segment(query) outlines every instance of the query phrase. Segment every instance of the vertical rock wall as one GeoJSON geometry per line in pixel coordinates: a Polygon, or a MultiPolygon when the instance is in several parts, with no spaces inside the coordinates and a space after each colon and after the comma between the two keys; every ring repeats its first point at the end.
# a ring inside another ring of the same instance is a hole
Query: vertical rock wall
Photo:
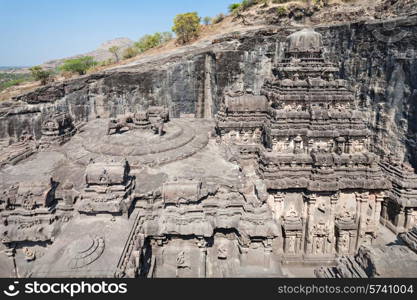
{"type": "MultiPolygon", "coordinates": [[[[0,139],[16,139],[25,129],[38,136],[41,112],[49,109],[69,111],[76,121],[86,121],[99,117],[103,118],[136,111],[152,105],[163,105],[169,107],[171,114],[175,117],[186,114],[209,118],[215,115],[222,100],[225,91],[229,89],[252,89],[255,94],[259,92],[265,80],[271,77],[271,67],[283,54],[285,38],[291,32],[299,29],[269,27],[243,34],[231,34],[214,41],[212,45],[205,45],[198,49],[194,47],[187,52],[124,68],[84,77],[42,88],[34,92],[20,96],[16,99],[32,104],[39,112],[9,115],[0,111],[0,139]]],[[[316,30],[323,34],[328,59],[341,65],[340,76],[349,81],[357,96],[357,105],[368,111],[371,128],[380,130],[378,145],[387,145],[377,150],[381,152],[403,154],[417,167],[416,143],[417,125],[417,15],[384,23],[358,23],[321,27],[316,30]]],[[[3,103],[1,110],[6,111],[8,103],[3,103]]]]}

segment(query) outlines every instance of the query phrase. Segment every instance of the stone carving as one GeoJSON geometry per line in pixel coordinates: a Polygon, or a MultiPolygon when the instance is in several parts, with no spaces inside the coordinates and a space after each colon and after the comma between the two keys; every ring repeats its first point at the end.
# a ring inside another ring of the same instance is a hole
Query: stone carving
{"type": "MultiPolygon", "coordinates": [[[[315,272],[319,277],[376,277],[397,272],[412,275],[415,270],[415,225],[417,214],[414,205],[414,170],[403,162],[404,158],[389,158],[375,147],[372,129],[374,115],[364,111],[358,103],[367,99],[356,99],[345,80],[337,78],[340,74],[349,74],[327,60],[323,46],[322,36],[310,28],[289,36],[285,46],[266,66],[272,66],[272,78],[253,81],[254,90],[227,89],[223,99],[220,95],[231,82],[214,90],[210,83],[211,77],[221,79],[223,74],[210,74],[212,57],[207,54],[204,93],[198,92],[198,104],[175,100],[177,96],[156,99],[152,97],[135,101],[129,109],[166,101],[174,116],[189,115],[210,116],[219,108],[215,121],[186,118],[171,120],[167,108],[158,105],[108,121],[103,115],[126,111],[126,107],[104,105],[93,93],[88,96],[95,100],[83,105],[70,107],[75,119],[90,119],[81,132],[65,114],[48,115],[46,120],[39,111],[38,130],[28,126],[37,137],[43,129],[42,148],[49,148],[47,153],[36,153],[33,158],[5,168],[0,173],[0,237],[4,251],[0,251],[0,259],[14,259],[15,265],[7,276],[69,276],[106,277],[280,277],[282,267],[291,273],[292,264],[298,264],[298,268],[326,265],[315,272]],[[379,246],[380,218],[382,210],[382,219],[392,231],[406,233],[400,236],[407,245],[379,246]],[[57,180],[40,184],[46,175],[57,180]]],[[[1,143],[1,157],[12,164],[24,159],[27,153],[37,151],[37,142],[26,133],[20,142],[9,145],[22,130],[14,120],[11,127],[4,127],[9,135],[1,143]],[[8,151],[17,156],[2,156],[8,151]]],[[[237,78],[234,87],[252,83],[248,78],[237,78]]],[[[262,62],[271,56],[269,43],[262,62]]],[[[121,77],[132,75],[119,72],[121,77]]],[[[112,80],[112,76],[99,81],[112,80]]]]}
{"type": "Polygon", "coordinates": [[[110,119],[108,125],[107,135],[115,134],[120,134],[122,130],[130,130],[134,128],[134,125],[133,120],[130,114],[129,115],[125,115],[120,117],[116,119],[110,119]]]}
{"type": "Polygon", "coordinates": [[[130,169],[128,161],[116,162],[97,162],[91,161],[85,172],[85,187],[80,196],[80,200],[77,206],[79,212],[87,214],[99,214],[101,213],[129,215],[134,199],[133,193],[135,186],[135,178],[129,175],[130,169]]]}
{"type": "Polygon", "coordinates": [[[151,128],[154,133],[155,134],[159,134],[157,135],[162,136],[164,133],[164,124],[165,122],[163,118],[161,117],[157,117],[154,121],[151,126],[151,128]]]}
{"type": "MultiPolygon", "coordinates": [[[[0,241],[5,247],[11,258],[15,259],[16,252],[14,248],[21,248],[23,256],[24,262],[33,262],[36,258],[36,246],[44,246],[53,242],[57,234],[60,223],[60,217],[56,210],[55,190],[57,185],[51,178],[43,179],[39,177],[36,181],[28,182],[22,182],[16,185],[10,186],[0,197],[0,241]]],[[[14,272],[17,272],[16,265],[14,272]]]]}
{"type": "Polygon", "coordinates": [[[228,252],[227,245],[223,244],[220,244],[217,249],[217,253],[218,253],[217,257],[220,259],[224,259],[223,260],[228,258],[228,252]]]}
{"type": "Polygon", "coordinates": [[[136,128],[143,129],[148,129],[151,125],[151,124],[148,111],[142,111],[135,113],[133,117],[133,122],[136,128]]]}
{"type": "Polygon", "coordinates": [[[415,226],[408,232],[400,235],[400,237],[409,247],[411,249],[416,252],[417,252],[417,226],[415,226]]]}
{"type": "Polygon", "coordinates": [[[14,165],[23,160],[27,158],[36,152],[38,148],[38,143],[34,140],[33,136],[24,131],[18,142],[12,144],[0,150],[0,168],[6,165],[14,165]]]}
{"type": "Polygon", "coordinates": [[[178,255],[177,256],[176,260],[177,264],[177,268],[188,268],[189,266],[189,264],[186,258],[186,254],[185,251],[180,251],[178,255]]]}
{"type": "Polygon", "coordinates": [[[23,253],[25,256],[25,260],[27,261],[31,261],[35,260],[36,256],[35,252],[29,248],[28,247],[24,247],[23,249],[23,253]]]}
{"type": "Polygon", "coordinates": [[[380,163],[380,164],[385,174],[392,184],[392,188],[387,193],[387,197],[384,202],[383,205],[381,221],[391,230],[395,233],[404,233],[412,229],[417,223],[416,217],[414,217],[417,212],[417,176],[414,171],[414,170],[409,164],[401,163],[400,159],[392,155],[380,163]]]}
{"type": "Polygon", "coordinates": [[[338,259],[335,267],[322,267],[315,269],[315,275],[320,278],[370,278],[387,277],[394,278],[399,277],[403,278],[406,277],[415,277],[417,273],[416,269],[417,263],[415,260],[416,254],[404,246],[382,246],[380,245],[372,247],[366,246],[361,246],[355,256],[345,256],[338,259]]]}
{"type": "Polygon", "coordinates": [[[169,121],[169,113],[167,109],[163,107],[155,106],[151,106],[145,111],[140,111],[133,114],[129,113],[119,117],[115,119],[110,119],[108,125],[107,135],[115,134],[119,134],[125,131],[129,131],[135,129],[150,129],[156,134],[162,136],[164,133],[164,124],[169,121]]]}
{"type": "Polygon", "coordinates": [[[74,125],[71,117],[66,113],[52,113],[46,117],[42,124],[41,130],[42,136],[39,142],[40,148],[42,150],[48,149],[51,145],[61,145],[69,140],[71,136],[75,134],[76,129],[74,125]]]}
{"type": "Polygon", "coordinates": [[[164,122],[168,122],[170,119],[169,112],[167,108],[162,106],[150,106],[147,111],[150,119],[151,121],[156,118],[161,118],[164,122]]]}
{"type": "Polygon", "coordinates": [[[68,266],[72,269],[79,269],[89,265],[99,259],[103,252],[105,247],[105,241],[103,237],[95,237],[87,236],[78,240],[73,242],[69,247],[69,255],[72,257],[68,266]]]}
{"type": "Polygon", "coordinates": [[[352,253],[364,240],[352,248],[346,234],[353,236],[362,231],[370,232],[365,237],[374,237],[379,221],[375,216],[381,210],[381,201],[373,202],[380,192],[391,187],[377,164],[377,156],[369,150],[369,133],[363,114],[354,108],[355,97],[348,89],[345,80],[335,79],[340,68],[324,59],[322,36],[312,29],[305,29],[288,36],[284,58],[277,64],[275,70],[276,78],[265,83],[261,90],[261,96],[255,96],[252,92],[229,94],[226,99],[217,117],[217,132],[226,145],[238,145],[240,150],[240,160],[254,159],[257,172],[264,181],[270,194],[284,192],[290,189],[296,189],[301,193],[315,193],[317,198],[331,193],[335,200],[317,202],[317,212],[325,218],[317,222],[312,207],[304,208],[311,211],[305,221],[308,225],[305,234],[301,220],[296,220],[294,207],[290,206],[283,219],[284,239],[283,252],[292,254],[305,243],[308,259],[328,261],[334,259],[336,254],[333,245],[338,238],[339,251],[352,253]],[[361,209],[353,214],[359,214],[364,221],[356,224],[350,215],[335,216],[335,206],[338,201],[338,193],[345,189],[369,192],[361,209]],[[264,133],[261,139],[251,139],[254,130],[264,133]],[[305,236],[305,241],[298,240],[301,236],[305,236]],[[337,225],[337,230],[329,230],[337,225]]]}
{"type": "Polygon", "coordinates": [[[334,267],[321,267],[314,270],[316,277],[321,278],[369,278],[365,272],[353,257],[341,257],[337,259],[337,265],[334,267]]]}
{"type": "Polygon", "coordinates": [[[207,191],[204,190],[201,181],[179,181],[175,182],[165,183],[163,187],[163,195],[162,195],[165,205],[173,204],[178,205],[181,203],[187,203],[185,204],[193,203],[197,203],[203,196],[207,195],[207,191]]]}

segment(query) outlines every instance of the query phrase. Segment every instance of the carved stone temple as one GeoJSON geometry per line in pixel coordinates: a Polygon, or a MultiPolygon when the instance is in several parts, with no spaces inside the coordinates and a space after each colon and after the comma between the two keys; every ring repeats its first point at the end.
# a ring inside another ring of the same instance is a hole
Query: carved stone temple
{"type": "MultiPolygon", "coordinates": [[[[237,83],[218,90],[218,103],[211,102],[215,95],[209,91],[208,77],[225,75],[198,69],[199,76],[207,76],[203,86],[185,87],[177,83],[172,89],[205,90],[205,97],[194,109],[212,108],[215,119],[192,118],[185,99],[156,99],[159,90],[155,90],[155,99],[129,98],[123,92],[110,89],[104,90],[118,99],[119,106],[94,96],[98,91],[91,85],[88,101],[83,98],[84,90],[77,88],[77,106],[64,110],[65,97],[56,106],[43,103],[36,116],[16,138],[12,135],[0,143],[0,277],[115,277],[119,278],[156,277],[291,277],[354,278],[417,275],[417,175],[408,163],[375,150],[375,131],[368,117],[369,113],[353,91],[341,68],[329,54],[325,37],[317,31],[309,29],[290,31],[285,40],[276,41],[277,60],[271,60],[261,82],[252,85],[237,83]],[[81,105],[81,100],[98,105],[92,111],[81,105]]],[[[0,117],[0,123],[9,118],[8,131],[14,133],[12,116],[0,117]]],[[[204,66],[208,69],[214,56],[204,58],[204,66]]],[[[196,111],[194,115],[212,115],[208,112],[196,111]]]]}
{"type": "Polygon", "coordinates": [[[289,36],[284,58],[278,63],[274,72],[278,76],[266,82],[261,91],[262,96],[254,96],[248,93],[228,97],[218,116],[217,129],[224,142],[236,148],[240,160],[251,160],[256,166],[256,172],[265,184],[269,195],[268,204],[282,232],[282,250],[284,262],[328,262],[334,260],[337,255],[354,254],[360,245],[371,244],[377,237],[382,204],[389,185],[378,163],[378,156],[369,151],[370,135],[363,114],[355,106],[354,95],[348,90],[346,80],[336,79],[339,69],[323,57],[322,36],[311,29],[305,29],[289,36]]]}

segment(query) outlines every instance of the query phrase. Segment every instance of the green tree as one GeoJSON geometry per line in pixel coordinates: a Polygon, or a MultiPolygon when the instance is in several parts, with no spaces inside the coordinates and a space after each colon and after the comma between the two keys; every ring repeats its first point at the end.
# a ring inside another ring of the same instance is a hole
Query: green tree
{"type": "Polygon", "coordinates": [[[174,21],[174,25],[172,29],[176,34],[178,39],[178,42],[182,44],[188,43],[194,39],[198,37],[200,30],[200,23],[201,19],[196,12],[189,12],[191,13],[180,14],[175,17],[174,21]]]}
{"type": "Polygon", "coordinates": [[[62,66],[60,68],[61,71],[71,72],[73,73],[77,73],[80,75],[84,75],[88,69],[89,69],[97,65],[97,62],[95,62],[93,57],[89,56],[88,56],[83,57],[74,59],[66,60],[62,66]]]}
{"type": "Polygon", "coordinates": [[[116,62],[119,62],[119,53],[120,47],[117,46],[113,46],[108,49],[109,51],[110,52],[115,56],[116,62]]]}
{"type": "Polygon", "coordinates": [[[47,84],[47,83],[50,78],[52,74],[52,72],[47,70],[45,70],[41,67],[40,66],[36,66],[31,68],[30,67],[31,74],[33,78],[37,81],[41,81],[42,86],[43,85],[47,84]]]}
{"type": "Polygon", "coordinates": [[[168,32],[156,32],[158,33],[143,36],[139,41],[135,43],[135,47],[138,49],[139,53],[141,53],[164,44],[171,40],[173,38],[172,33],[168,32]]]}
{"type": "Polygon", "coordinates": [[[239,3],[232,3],[234,4],[230,4],[228,8],[229,12],[231,12],[231,13],[240,8],[241,6],[241,4],[239,3]]]}

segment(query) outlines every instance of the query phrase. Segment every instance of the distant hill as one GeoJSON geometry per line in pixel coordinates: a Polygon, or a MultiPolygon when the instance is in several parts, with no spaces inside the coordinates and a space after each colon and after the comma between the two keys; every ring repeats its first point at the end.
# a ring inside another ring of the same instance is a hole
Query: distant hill
{"type": "Polygon", "coordinates": [[[116,46],[120,48],[119,52],[121,58],[121,55],[125,49],[133,45],[135,43],[128,38],[118,38],[111,40],[104,43],[97,49],[84,54],[81,54],[65,58],[53,60],[43,63],[41,66],[48,69],[54,69],[60,65],[66,60],[86,56],[92,56],[97,62],[105,61],[109,59],[114,59],[114,55],[107,50],[111,47],[116,46]]]}
{"type": "Polygon", "coordinates": [[[0,66],[0,73],[9,74],[22,74],[29,73],[29,67],[25,66],[0,66]]]}
{"type": "Polygon", "coordinates": [[[1,71],[6,70],[10,70],[19,69],[26,68],[28,67],[20,66],[0,66],[0,69],[1,71]]]}
{"type": "MultiPolygon", "coordinates": [[[[107,50],[112,46],[116,46],[120,48],[119,52],[121,57],[124,50],[134,44],[134,42],[128,38],[117,38],[103,43],[100,47],[95,50],[88,52],[84,54],[75,55],[70,57],[53,60],[41,64],[41,67],[48,69],[56,69],[60,65],[66,60],[86,56],[90,56],[94,57],[95,61],[100,62],[105,61],[109,59],[114,59],[114,55],[107,50]]],[[[11,73],[16,74],[29,73],[29,67],[19,66],[0,66],[0,73],[11,73]]]]}

